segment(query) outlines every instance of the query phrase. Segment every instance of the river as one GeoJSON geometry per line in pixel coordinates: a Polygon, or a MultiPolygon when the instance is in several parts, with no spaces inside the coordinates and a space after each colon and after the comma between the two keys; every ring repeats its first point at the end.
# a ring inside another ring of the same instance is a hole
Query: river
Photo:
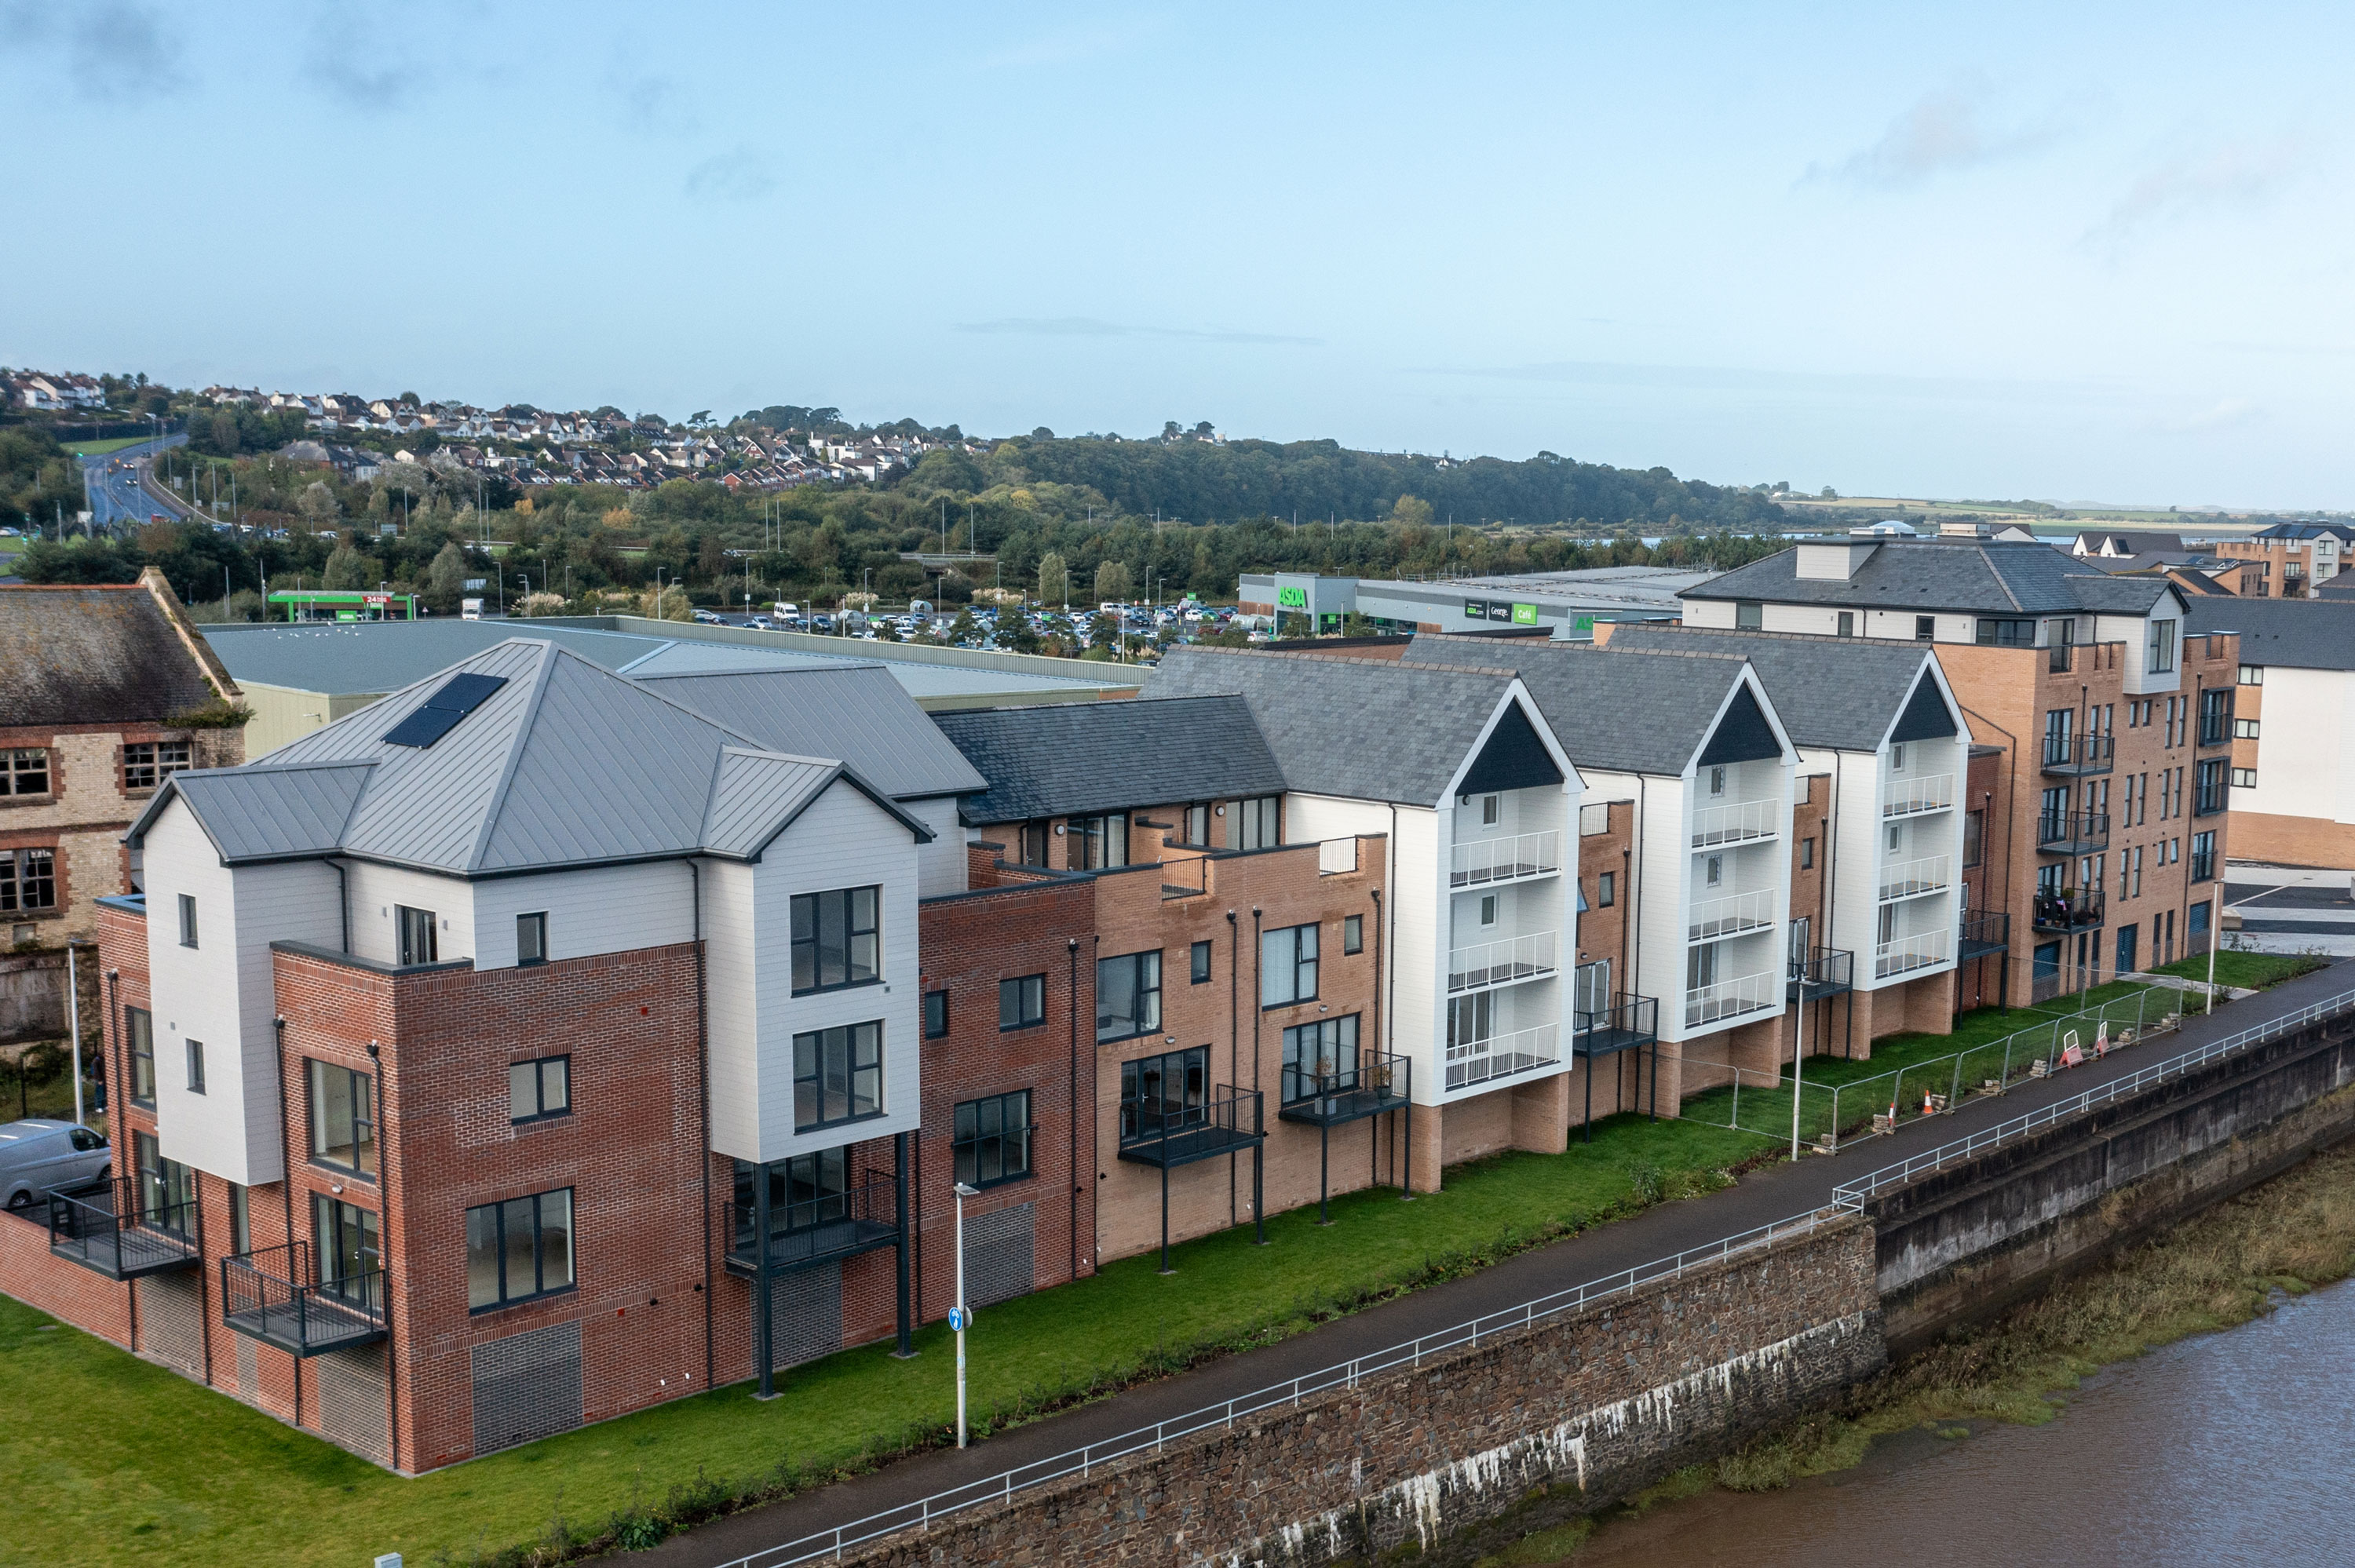
{"type": "Polygon", "coordinates": [[[2355,1562],[2355,1493],[2347,1487],[2348,1455],[2355,1452],[2355,1280],[2296,1299],[2238,1329],[2193,1337],[2099,1372],[2065,1395],[2066,1409],[2041,1427],[1975,1422],[1971,1436],[1948,1440],[1923,1429],[1882,1439],[1858,1467],[1761,1495],[1711,1492],[1603,1525],[1569,1561],[1578,1568],[1634,1568],[1674,1562],[1681,1568],[1874,1568],[2050,1563],[2158,1567],[2355,1562]]]}

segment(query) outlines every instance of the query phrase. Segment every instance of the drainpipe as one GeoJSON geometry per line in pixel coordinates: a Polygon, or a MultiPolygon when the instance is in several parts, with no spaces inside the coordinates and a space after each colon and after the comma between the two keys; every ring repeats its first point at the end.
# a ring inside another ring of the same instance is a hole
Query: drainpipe
{"type": "MultiPolygon", "coordinates": [[[[1239,1078],[1239,984],[1238,954],[1239,927],[1235,911],[1229,908],[1224,916],[1230,927],[1230,1080],[1239,1078]]],[[[1231,1155],[1230,1167],[1231,1207],[1231,1224],[1237,1219],[1236,1161],[1231,1155]]]]}
{"type": "MultiPolygon", "coordinates": [[[[1385,885],[1395,875],[1398,835],[1398,808],[1394,803],[1389,806],[1390,830],[1385,843],[1385,885]]],[[[1381,1008],[1381,1012],[1394,1037],[1395,1024],[1395,966],[1391,966],[1387,980],[1389,991],[1384,999],[1389,1004],[1381,1008]]],[[[1402,1198],[1412,1198],[1411,1173],[1412,1097],[1404,1113],[1407,1123],[1405,1134],[1409,1146],[1406,1153],[1407,1177],[1401,1181],[1402,1198]]],[[[1379,1047],[1393,1054],[1394,1038],[1386,1041],[1378,1028],[1376,1038],[1379,1047]]],[[[1386,917],[1394,923],[1395,915],[1392,911],[1386,917]]],[[[1378,979],[1378,988],[1386,982],[1378,979]]]]}
{"type": "MultiPolygon", "coordinates": [[[[1380,886],[1369,889],[1374,909],[1374,934],[1372,1003],[1375,1014],[1372,1036],[1377,1052],[1382,1050],[1382,991],[1383,978],[1382,891],[1380,886]]],[[[1374,1164],[1370,1176],[1375,1180],[1379,1180],[1379,1120],[1369,1129],[1369,1154],[1374,1164]]],[[[1410,1097],[1412,1089],[1412,1069],[1410,1065],[1408,1087],[1410,1097]]]]}
{"type": "Polygon", "coordinates": [[[690,858],[686,863],[690,872],[697,1004],[697,1036],[701,1143],[700,1147],[703,1280],[697,1289],[703,1296],[707,1371],[705,1389],[713,1387],[715,1372],[714,1306],[712,1285],[711,1186],[710,1107],[706,959],[701,915],[699,863],[690,858]]]}
{"type": "MultiPolygon", "coordinates": [[[[1638,773],[1639,794],[1630,840],[1633,855],[1633,872],[1628,880],[1628,907],[1623,938],[1629,948],[1628,983],[1640,985],[1640,908],[1644,882],[1642,871],[1644,839],[1648,824],[1648,774],[1638,773]]],[[[1614,1109],[1624,1076],[1614,1065],[1614,1109]]],[[[1678,995],[1670,1006],[1680,1009],[1682,997],[1678,995]]],[[[1670,991],[1676,993],[1676,977],[1672,975],[1670,991]]],[[[1678,1042],[1678,1060],[1681,1063],[1681,1036],[1678,1042]]],[[[1655,1072],[1657,1076],[1657,1040],[1655,1045],[1655,1072]]],[[[1637,1066],[1641,1072],[1641,1056],[1638,1053],[1637,1066]]]]}
{"type": "Polygon", "coordinates": [[[1079,1198],[1081,1192],[1079,1154],[1080,1102],[1077,1091],[1078,1073],[1078,939],[1074,938],[1066,939],[1069,966],[1068,997],[1070,1022],[1070,1063],[1069,1150],[1071,1200],[1069,1242],[1070,1249],[1069,1281],[1077,1279],[1079,1198]]]}
{"type": "Polygon", "coordinates": [[[337,874],[339,885],[339,916],[341,937],[341,950],[347,955],[351,952],[351,930],[347,868],[342,861],[330,861],[329,863],[337,874]]]}

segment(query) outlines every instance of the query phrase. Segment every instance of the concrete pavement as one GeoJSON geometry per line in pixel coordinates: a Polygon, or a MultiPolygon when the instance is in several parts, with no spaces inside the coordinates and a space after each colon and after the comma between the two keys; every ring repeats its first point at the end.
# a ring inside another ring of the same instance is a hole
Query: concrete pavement
{"type": "MultiPolygon", "coordinates": [[[[1837,1185],[2230,1034],[2262,1024],[2355,987],[2355,967],[2337,965],[2187,1022],[2179,1032],[1991,1098],[1968,1100],[1953,1114],[1910,1122],[1892,1136],[1851,1141],[1837,1156],[1774,1165],[1710,1196],[1666,1204],[1508,1260],[1475,1276],[1427,1288],[1262,1349],[1230,1357],[998,1435],[968,1449],[932,1451],[768,1507],[714,1522],[642,1554],[646,1561],[679,1568],[709,1568],[1017,1467],[1115,1436],[1547,1295],[1710,1244],[1825,1205],[1837,1185]]],[[[795,1397],[788,1376],[783,1397],[795,1397]]]]}

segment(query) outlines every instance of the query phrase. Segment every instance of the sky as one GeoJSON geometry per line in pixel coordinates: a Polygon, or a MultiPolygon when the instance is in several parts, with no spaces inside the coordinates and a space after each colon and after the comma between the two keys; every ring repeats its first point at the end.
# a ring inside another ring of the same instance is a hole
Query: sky
{"type": "Polygon", "coordinates": [[[1710,480],[1874,494],[2355,509],[2355,99],[2344,90],[2355,7],[2307,5],[1161,6],[523,5],[0,0],[0,90],[19,131],[0,183],[16,238],[0,269],[0,364],[286,388],[730,416],[771,403],[837,406],[852,419],[958,422],[967,432],[1156,433],[1166,418],[1264,438],[1521,458],[1537,450],[1710,480]]]}

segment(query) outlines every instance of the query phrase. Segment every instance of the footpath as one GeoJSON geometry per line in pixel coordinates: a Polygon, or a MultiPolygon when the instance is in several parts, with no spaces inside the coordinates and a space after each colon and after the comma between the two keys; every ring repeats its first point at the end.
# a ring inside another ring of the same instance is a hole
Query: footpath
{"type": "MultiPolygon", "coordinates": [[[[1893,1135],[1851,1141],[1837,1156],[1778,1162],[1714,1194],[1668,1203],[1512,1258],[1470,1277],[1423,1289],[1259,1350],[1241,1352],[1007,1431],[967,1448],[933,1450],[770,1506],[722,1519],[630,1559],[671,1568],[720,1568],[757,1552],[1029,1463],[1107,1439],[1494,1312],[1828,1205],[1836,1186],[2215,1041],[2289,1014],[2355,987],[2355,965],[2339,963],[2185,1022],[2177,1032],[1994,1097],[1971,1098],[1948,1114],[1906,1123],[1893,1135]]],[[[988,1353],[978,1334],[971,1353],[988,1353]]]]}

